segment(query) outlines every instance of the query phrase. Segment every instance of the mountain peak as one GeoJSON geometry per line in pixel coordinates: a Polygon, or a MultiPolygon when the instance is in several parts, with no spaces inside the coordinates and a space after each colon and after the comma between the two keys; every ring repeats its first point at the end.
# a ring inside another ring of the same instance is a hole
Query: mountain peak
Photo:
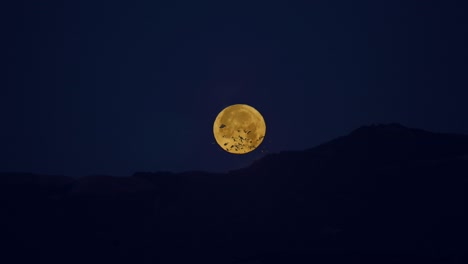
{"type": "Polygon", "coordinates": [[[422,131],[424,130],[415,129],[406,127],[399,123],[390,123],[388,124],[373,124],[365,126],[363,126],[353,131],[350,135],[354,135],[362,133],[406,133],[412,131],[422,131]]]}

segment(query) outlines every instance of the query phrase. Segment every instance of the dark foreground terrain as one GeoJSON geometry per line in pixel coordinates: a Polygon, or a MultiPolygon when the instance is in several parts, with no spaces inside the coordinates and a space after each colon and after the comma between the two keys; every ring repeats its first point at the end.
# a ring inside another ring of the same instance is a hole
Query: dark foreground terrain
{"type": "Polygon", "coordinates": [[[303,263],[468,263],[467,253],[468,243],[467,228],[468,136],[433,133],[392,124],[362,127],[348,135],[309,150],[268,155],[247,168],[224,174],[213,174],[201,172],[174,173],[136,173],[130,177],[89,176],[76,179],[68,177],[11,173],[0,174],[0,240],[1,244],[0,263],[202,263],[288,264],[303,263]]]}

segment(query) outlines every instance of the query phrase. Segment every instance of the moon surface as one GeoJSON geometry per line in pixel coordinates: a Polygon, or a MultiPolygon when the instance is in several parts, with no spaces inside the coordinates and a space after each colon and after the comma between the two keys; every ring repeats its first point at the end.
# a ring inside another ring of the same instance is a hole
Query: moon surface
{"type": "Polygon", "coordinates": [[[236,104],[227,107],[220,112],[216,118],[213,127],[213,131],[216,141],[221,148],[226,151],[233,154],[246,154],[256,149],[262,142],[266,133],[266,125],[262,115],[254,108],[245,104],[236,104]]]}

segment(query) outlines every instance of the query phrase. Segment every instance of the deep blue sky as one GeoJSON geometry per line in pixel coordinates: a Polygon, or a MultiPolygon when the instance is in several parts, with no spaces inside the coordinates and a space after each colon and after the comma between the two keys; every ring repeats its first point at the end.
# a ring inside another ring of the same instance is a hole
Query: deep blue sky
{"type": "Polygon", "coordinates": [[[346,133],[360,126],[375,123],[399,122],[405,125],[442,132],[468,133],[468,21],[465,1],[347,1],[269,1],[262,3],[251,1],[115,1],[10,1],[0,4],[1,39],[0,120],[0,171],[25,171],[39,173],[75,175],[100,174],[127,175],[137,171],[171,170],[176,171],[197,170],[220,171],[242,167],[263,155],[258,150],[246,156],[229,155],[213,143],[212,124],[218,112],[229,104],[246,103],[258,109],[264,116],[267,123],[267,133],[263,147],[268,152],[305,149],[346,133]]]}

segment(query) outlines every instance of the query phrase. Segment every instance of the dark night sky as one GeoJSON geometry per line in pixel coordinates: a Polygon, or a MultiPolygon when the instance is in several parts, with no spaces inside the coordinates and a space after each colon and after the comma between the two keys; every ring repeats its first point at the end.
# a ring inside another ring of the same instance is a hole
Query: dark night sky
{"type": "Polygon", "coordinates": [[[467,9],[463,1],[332,1],[276,2],[202,1],[114,1],[7,1],[0,6],[1,37],[0,122],[0,171],[23,171],[39,173],[76,175],[99,174],[128,175],[136,171],[170,170],[175,171],[198,170],[223,171],[247,165],[263,155],[258,151],[242,156],[227,154],[213,143],[212,124],[218,112],[229,104],[246,103],[258,109],[264,116],[267,123],[267,134],[263,147],[269,152],[305,149],[346,133],[360,126],[375,123],[399,122],[404,125],[442,132],[468,133],[468,71],[467,9]]]}

